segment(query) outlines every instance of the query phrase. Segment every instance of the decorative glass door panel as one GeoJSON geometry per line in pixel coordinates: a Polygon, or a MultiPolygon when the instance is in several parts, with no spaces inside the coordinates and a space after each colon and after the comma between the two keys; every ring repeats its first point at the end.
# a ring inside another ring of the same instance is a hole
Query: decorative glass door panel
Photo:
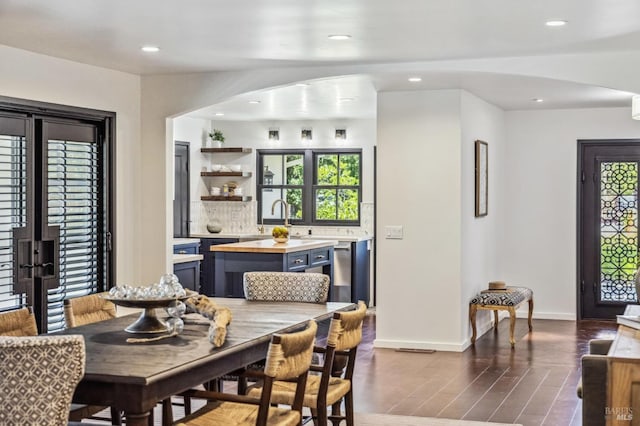
{"type": "Polygon", "coordinates": [[[582,141],[579,145],[580,164],[579,207],[578,215],[579,269],[578,285],[579,297],[579,318],[601,318],[614,319],[616,314],[621,314],[628,303],[635,303],[638,297],[635,287],[635,278],[638,267],[638,200],[640,157],[640,141],[605,141],[601,144],[596,141],[582,141]]]}
{"type": "Polygon", "coordinates": [[[601,271],[600,286],[600,300],[604,302],[635,302],[637,298],[634,282],[635,275],[638,264],[638,163],[632,162],[601,162],[601,174],[600,196],[601,201],[600,250],[600,267],[601,271]]]}

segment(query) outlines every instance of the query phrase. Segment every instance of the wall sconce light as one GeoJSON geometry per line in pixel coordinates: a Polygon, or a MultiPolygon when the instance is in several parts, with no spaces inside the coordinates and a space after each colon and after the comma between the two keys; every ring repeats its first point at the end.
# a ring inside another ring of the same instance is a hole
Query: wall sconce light
{"type": "Polygon", "coordinates": [[[632,118],[635,120],[640,120],[640,95],[634,95],[632,98],[632,118]]]}
{"type": "Polygon", "coordinates": [[[269,141],[278,141],[279,139],[279,129],[269,129],[268,133],[268,137],[269,141]]]}
{"type": "Polygon", "coordinates": [[[335,139],[338,141],[343,141],[347,139],[346,129],[335,129],[335,139]]]}
{"type": "Polygon", "coordinates": [[[304,141],[311,141],[312,139],[312,129],[302,129],[301,132],[301,139],[304,141]]]}
{"type": "MultiPolygon", "coordinates": [[[[268,166],[264,166],[263,177],[263,184],[266,185],[273,185],[274,173],[269,170],[268,166]]],[[[271,191],[273,190],[270,188],[265,188],[264,191],[272,192],[271,191]]]]}

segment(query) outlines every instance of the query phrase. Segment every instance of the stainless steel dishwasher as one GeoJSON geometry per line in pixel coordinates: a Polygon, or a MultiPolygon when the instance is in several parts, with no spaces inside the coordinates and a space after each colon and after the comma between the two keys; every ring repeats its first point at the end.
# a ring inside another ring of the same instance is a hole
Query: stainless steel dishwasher
{"type": "Polygon", "coordinates": [[[334,290],[333,301],[344,302],[351,302],[352,270],[352,249],[351,242],[347,241],[339,241],[337,245],[334,246],[334,290]]]}

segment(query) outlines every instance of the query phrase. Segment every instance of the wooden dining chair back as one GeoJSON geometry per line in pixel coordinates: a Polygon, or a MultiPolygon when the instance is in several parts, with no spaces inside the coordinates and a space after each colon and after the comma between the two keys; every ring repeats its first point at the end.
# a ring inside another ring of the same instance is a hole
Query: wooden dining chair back
{"type": "Polygon", "coordinates": [[[306,328],[301,331],[287,334],[277,334],[272,337],[267,354],[265,367],[264,371],[251,373],[263,382],[263,392],[256,398],[250,396],[204,391],[191,391],[191,396],[211,400],[204,407],[176,423],[180,426],[229,425],[266,426],[293,426],[301,424],[301,413],[306,381],[311,362],[317,327],[315,321],[310,320],[306,328]],[[290,380],[294,389],[294,397],[290,408],[275,407],[271,405],[271,390],[275,380],[290,380]]]}
{"type": "MultiPolygon", "coordinates": [[[[365,302],[359,302],[357,310],[352,311],[335,313],[331,321],[325,347],[315,347],[314,351],[324,355],[322,364],[311,366],[310,370],[322,373],[318,375],[309,375],[302,405],[310,408],[316,425],[321,426],[327,425],[330,419],[336,425],[345,419],[348,426],[354,426],[353,395],[352,380],[354,371],[357,348],[362,339],[362,327],[367,308],[365,302]],[[340,406],[343,399],[345,403],[345,415],[341,414],[340,406]],[[331,416],[327,411],[331,406],[331,416]]],[[[272,395],[271,399],[273,403],[290,405],[294,403],[295,396],[291,384],[285,381],[275,381],[272,387],[272,395]]],[[[264,391],[261,383],[249,387],[247,392],[249,396],[257,397],[264,391]]]]}
{"type": "Polygon", "coordinates": [[[100,293],[98,294],[92,294],[75,298],[64,300],[64,315],[67,328],[75,327],[109,319],[116,317],[116,308],[114,304],[101,296],[107,293],[100,293]]]}
{"type": "Polygon", "coordinates": [[[243,287],[246,300],[263,301],[278,301],[319,303],[323,303],[327,301],[330,280],[329,276],[319,273],[277,272],[246,272],[243,276],[243,287]]]}
{"type": "Polygon", "coordinates": [[[84,375],[85,361],[84,339],[80,335],[57,336],[0,337],[0,412],[0,425],[37,425],[58,426],[67,425],[69,410],[75,388],[84,375]]]}

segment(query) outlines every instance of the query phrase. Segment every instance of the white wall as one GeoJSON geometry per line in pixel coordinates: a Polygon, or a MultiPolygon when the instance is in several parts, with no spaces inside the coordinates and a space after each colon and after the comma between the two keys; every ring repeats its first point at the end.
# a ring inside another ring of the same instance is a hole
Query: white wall
{"type": "MultiPolygon", "coordinates": [[[[462,265],[460,311],[462,328],[459,333],[465,339],[471,336],[467,313],[469,300],[479,291],[487,288],[488,281],[503,280],[501,268],[503,263],[498,253],[499,237],[502,233],[505,214],[504,191],[507,176],[505,172],[505,165],[508,161],[505,157],[507,141],[505,137],[505,122],[503,110],[467,92],[462,91],[461,126],[461,143],[462,147],[461,160],[462,189],[461,194],[462,240],[461,261],[462,265]],[[488,171],[488,215],[475,218],[475,143],[478,139],[488,143],[488,171]]],[[[477,315],[477,327],[479,332],[488,329],[491,318],[490,312],[480,310],[477,315]]]]}
{"type": "Polygon", "coordinates": [[[507,282],[516,283],[532,288],[535,296],[534,317],[539,318],[576,319],[576,249],[577,139],[590,139],[640,138],[640,122],[630,119],[630,108],[607,108],[602,109],[553,110],[537,111],[515,111],[506,113],[506,165],[505,175],[506,191],[505,198],[504,233],[500,235],[499,256],[501,260],[503,277],[507,282]]]}
{"type": "Polygon", "coordinates": [[[378,136],[377,203],[378,223],[377,230],[377,331],[376,346],[452,350],[460,350],[463,344],[461,333],[463,315],[458,302],[461,298],[461,190],[461,92],[457,90],[384,92],[378,94],[378,136]],[[404,239],[385,239],[385,227],[389,225],[401,225],[404,229],[404,239]]]}
{"type": "Polygon", "coordinates": [[[110,111],[117,113],[116,122],[116,202],[117,262],[116,283],[140,284],[141,273],[140,253],[148,247],[140,240],[138,232],[141,222],[140,204],[142,197],[140,182],[140,164],[142,160],[140,148],[140,77],[128,74],[33,53],[0,45],[0,96],[5,96],[110,111]]]}

